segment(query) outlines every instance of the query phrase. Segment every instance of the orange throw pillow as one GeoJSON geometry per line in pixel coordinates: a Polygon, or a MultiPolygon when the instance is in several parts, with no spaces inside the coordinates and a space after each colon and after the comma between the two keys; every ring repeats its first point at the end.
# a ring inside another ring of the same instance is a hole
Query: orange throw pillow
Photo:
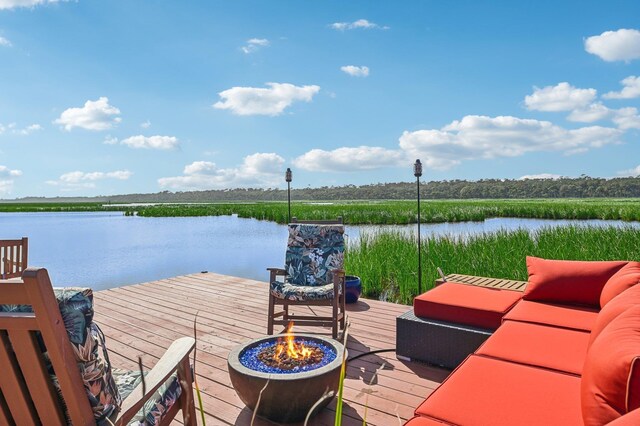
{"type": "Polygon", "coordinates": [[[550,260],[527,256],[526,260],[529,277],[529,281],[523,296],[524,300],[584,305],[600,308],[600,296],[603,288],[609,279],[624,266],[629,263],[626,261],[582,261],[550,260]]]}
{"type": "Polygon", "coordinates": [[[600,307],[603,308],[608,302],[627,289],[639,283],[640,283],[640,262],[631,261],[612,276],[605,285],[600,296],[600,307]]]}
{"type": "Polygon", "coordinates": [[[583,419],[585,426],[606,424],[635,409],[640,405],[640,306],[627,310],[610,322],[594,340],[587,354],[581,380],[581,404],[583,419]]]}
{"type": "Polygon", "coordinates": [[[598,314],[595,324],[592,329],[590,337],[589,346],[592,344],[595,339],[611,321],[627,310],[635,306],[640,306],[640,286],[635,286],[625,291],[613,298],[610,302],[606,304],[598,314]]]}

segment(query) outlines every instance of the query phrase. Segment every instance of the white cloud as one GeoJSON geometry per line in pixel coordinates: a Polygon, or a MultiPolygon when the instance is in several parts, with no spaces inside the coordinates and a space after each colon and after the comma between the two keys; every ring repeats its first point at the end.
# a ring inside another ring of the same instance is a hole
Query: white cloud
{"type": "Polygon", "coordinates": [[[2,178],[17,177],[22,175],[22,171],[18,170],[14,170],[10,169],[6,166],[0,165],[0,178],[2,178]]]}
{"type": "Polygon", "coordinates": [[[63,190],[69,191],[96,187],[96,181],[108,179],[123,180],[127,180],[134,174],[127,170],[117,170],[119,171],[107,172],[85,172],[79,171],[69,172],[62,175],[56,180],[50,180],[45,182],[48,184],[54,186],[59,186],[63,190]]]}
{"type": "Polygon", "coordinates": [[[396,166],[401,164],[405,160],[405,156],[403,152],[399,150],[393,150],[377,147],[359,146],[361,147],[344,147],[329,151],[318,149],[313,149],[293,160],[297,167],[311,171],[337,171],[342,172],[377,169],[383,167],[396,166]]]}
{"type": "Polygon", "coordinates": [[[246,45],[241,47],[241,49],[245,54],[249,54],[254,52],[258,50],[259,48],[263,47],[267,47],[271,44],[270,43],[268,39],[265,39],[253,38],[248,40],[246,45]]]}
{"type": "Polygon", "coordinates": [[[70,108],[64,111],[59,118],[54,122],[63,126],[65,130],[69,131],[76,127],[96,131],[108,130],[121,121],[119,108],[109,105],[109,101],[107,97],[101,97],[95,101],[86,101],[83,107],[77,108],[70,108]]]}
{"type": "Polygon", "coordinates": [[[118,144],[119,141],[118,138],[114,137],[110,136],[112,135],[107,135],[104,140],[103,142],[104,144],[113,145],[118,144]]]}
{"type": "Polygon", "coordinates": [[[534,93],[525,97],[525,105],[529,110],[546,111],[568,111],[583,108],[593,102],[598,92],[594,89],[583,89],[575,88],[566,82],[562,82],[554,86],[547,86],[543,88],[534,87],[534,93]]]}
{"type": "Polygon", "coordinates": [[[612,120],[618,127],[623,130],[630,129],[640,129],[640,116],[636,107],[628,107],[626,108],[622,108],[617,110],[615,115],[612,120]]]}
{"type": "Polygon", "coordinates": [[[640,165],[639,165],[635,167],[636,168],[620,171],[618,173],[619,176],[630,177],[639,177],[640,175],[640,165]]]}
{"type": "Polygon", "coordinates": [[[556,180],[561,178],[562,176],[558,174],[542,173],[541,174],[537,174],[527,175],[522,176],[517,180],[525,180],[529,179],[531,180],[538,179],[542,180],[547,179],[556,180]]]}
{"type": "Polygon", "coordinates": [[[262,115],[275,116],[279,115],[295,101],[299,101],[310,102],[315,94],[319,93],[320,87],[316,85],[296,86],[289,83],[265,83],[269,88],[239,87],[233,87],[219,93],[221,100],[213,105],[214,108],[228,110],[237,115],[262,115]]]}
{"type": "Polygon", "coordinates": [[[605,119],[611,117],[614,111],[608,108],[601,103],[597,102],[586,106],[588,107],[573,110],[567,118],[569,121],[580,122],[584,122],[589,123],[605,119]]]}
{"type": "Polygon", "coordinates": [[[18,170],[10,169],[6,166],[0,165],[0,194],[9,194],[13,187],[14,182],[13,178],[18,177],[22,175],[22,171],[18,170]]]}
{"type": "MultiPolygon", "coordinates": [[[[38,5],[52,3],[57,3],[59,0],[0,0],[0,10],[7,9],[12,9],[22,7],[28,7],[32,8],[38,5]]],[[[64,0],[62,1],[68,1],[64,0]]]]}
{"type": "MultiPolygon", "coordinates": [[[[38,124],[32,124],[22,129],[18,129],[14,127],[12,130],[12,133],[23,136],[26,136],[31,134],[37,131],[42,130],[42,126],[38,124]]],[[[14,124],[16,123],[11,123],[14,124]]]]}
{"type": "Polygon", "coordinates": [[[412,132],[405,131],[400,138],[400,148],[406,152],[410,158],[421,158],[428,167],[439,169],[447,169],[466,160],[521,156],[529,152],[546,151],[553,151],[573,154],[609,144],[618,143],[623,132],[618,129],[596,126],[568,130],[549,122],[506,116],[492,117],[471,115],[455,121],[439,130],[420,130],[412,132]]]}
{"type": "Polygon", "coordinates": [[[146,121],[140,124],[140,127],[144,129],[147,129],[151,127],[151,122],[148,120],[146,120],[146,121]]]}
{"type": "Polygon", "coordinates": [[[630,99],[640,97],[640,76],[629,76],[621,81],[621,84],[625,87],[619,92],[609,92],[603,95],[603,98],[608,99],[630,99]]]}
{"type": "Polygon", "coordinates": [[[347,66],[342,66],[340,69],[347,74],[348,74],[355,77],[367,77],[369,74],[369,68],[366,66],[359,66],[349,65],[347,66]]]}
{"type": "Polygon", "coordinates": [[[244,158],[242,166],[234,168],[218,168],[213,162],[205,161],[197,161],[185,166],[183,176],[159,178],[158,182],[160,187],[175,190],[189,190],[222,189],[242,187],[267,187],[276,186],[281,184],[284,159],[275,153],[255,153],[244,158]]]}
{"type": "Polygon", "coordinates": [[[12,47],[12,43],[7,39],[4,37],[0,36],[0,46],[8,47],[12,47]]]}
{"type": "Polygon", "coordinates": [[[620,29],[616,31],[606,31],[599,35],[588,37],[585,41],[585,50],[589,53],[593,54],[608,62],[621,60],[628,61],[640,58],[640,31],[633,29],[620,29]]]}
{"type": "Polygon", "coordinates": [[[336,30],[343,31],[347,30],[360,29],[378,29],[387,30],[391,28],[387,26],[382,26],[364,19],[359,19],[353,22],[338,22],[330,24],[330,27],[336,30]]]}
{"type": "Polygon", "coordinates": [[[141,149],[141,148],[148,149],[152,149],[167,150],[172,149],[178,146],[179,141],[176,137],[170,136],[163,136],[157,135],[148,137],[141,135],[137,135],[121,140],[120,144],[126,145],[132,148],[141,149]]]}

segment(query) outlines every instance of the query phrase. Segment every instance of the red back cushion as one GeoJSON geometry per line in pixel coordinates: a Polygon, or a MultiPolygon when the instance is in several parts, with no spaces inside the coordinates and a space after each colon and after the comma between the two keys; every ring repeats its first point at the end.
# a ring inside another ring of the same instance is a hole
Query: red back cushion
{"type": "Polygon", "coordinates": [[[598,314],[595,324],[592,329],[589,343],[589,347],[595,339],[612,320],[630,308],[636,306],[640,306],[640,286],[635,286],[625,291],[613,298],[610,302],[606,304],[598,314]]]}
{"type": "Polygon", "coordinates": [[[581,382],[581,403],[584,425],[604,425],[640,406],[640,305],[627,310],[611,321],[594,340],[588,351],[583,370],[581,382]]]}
{"type": "Polygon", "coordinates": [[[619,270],[629,262],[625,261],[580,261],[550,260],[527,256],[526,260],[529,277],[529,282],[523,296],[525,300],[585,305],[600,308],[600,296],[603,288],[609,279],[619,270]]]}
{"type": "Polygon", "coordinates": [[[640,283],[640,262],[631,261],[614,274],[606,283],[600,296],[600,307],[602,308],[615,297],[627,289],[639,283],[640,283]]]}

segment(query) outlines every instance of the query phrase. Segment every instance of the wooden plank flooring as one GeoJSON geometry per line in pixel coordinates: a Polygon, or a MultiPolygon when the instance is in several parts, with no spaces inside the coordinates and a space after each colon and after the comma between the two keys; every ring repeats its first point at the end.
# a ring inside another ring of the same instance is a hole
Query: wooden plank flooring
{"type": "MultiPolygon", "coordinates": [[[[197,341],[198,354],[196,377],[202,393],[207,425],[250,425],[251,413],[238,398],[231,385],[227,370],[226,358],[230,350],[238,344],[265,334],[268,288],[267,283],[210,273],[189,275],[95,292],[95,319],[105,334],[112,364],[117,367],[135,369],[140,355],[146,368],[151,368],[174,339],[185,335],[192,336],[194,320],[197,312],[197,341]]],[[[348,426],[362,425],[365,417],[368,425],[399,425],[412,416],[414,409],[447,377],[448,371],[417,363],[407,363],[397,360],[393,352],[365,356],[349,363],[347,371],[343,425],[348,426]]],[[[378,349],[395,349],[395,318],[411,308],[407,306],[362,299],[356,304],[347,306],[350,324],[348,347],[350,356],[378,349]]],[[[333,425],[335,401],[311,421],[309,425],[333,425]]],[[[253,425],[267,426],[273,423],[257,419],[253,425]]],[[[330,332],[320,328],[300,329],[300,331],[330,332]]],[[[304,307],[291,311],[303,314],[304,307]]],[[[323,309],[314,308],[315,313],[323,314],[323,309]]]]}
{"type": "MultiPolygon", "coordinates": [[[[446,282],[456,282],[480,286],[505,289],[523,292],[525,290],[527,283],[526,281],[521,281],[483,277],[474,276],[459,274],[451,274],[446,276],[446,282]]],[[[443,283],[443,280],[440,279],[436,281],[436,285],[443,283]]]]}

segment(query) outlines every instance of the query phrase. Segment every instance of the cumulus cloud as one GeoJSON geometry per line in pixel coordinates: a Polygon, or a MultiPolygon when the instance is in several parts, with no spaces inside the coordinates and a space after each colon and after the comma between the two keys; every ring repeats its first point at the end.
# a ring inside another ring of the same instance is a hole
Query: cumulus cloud
{"type": "Polygon", "coordinates": [[[299,168],[311,171],[321,171],[326,172],[333,171],[346,172],[351,171],[366,170],[399,165],[405,160],[405,156],[403,152],[399,150],[393,150],[377,147],[359,146],[361,147],[344,147],[329,151],[318,149],[311,150],[295,159],[294,162],[299,168]]]}
{"type": "Polygon", "coordinates": [[[13,187],[14,182],[13,178],[18,177],[22,175],[22,171],[15,169],[10,169],[6,166],[0,164],[0,194],[9,194],[13,187]]]}
{"type": "Polygon", "coordinates": [[[7,39],[4,37],[0,36],[0,46],[8,47],[12,47],[12,43],[7,39]]]}
{"type": "Polygon", "coordinates": [[[37,131],[42,130],[42,126],[38,124],[31,124],[24,128],[20,129],[14,129],[12,130],[14,134],[25,136],[29,135],[37,131]]]}
{"type": "Polygon", "coordinates": [[[83,107],[70,108],[64,111],[59,118],[54,121],[54,123],[62,125],[65,130],[69,131],[76,127],[94,131],[101,131],[111,129],[115,125],[121,121],[119,108],[109,105],[108,97],[101,97],[95,101],[86,101],[83,107]]]}
{"type": "Polygon", "coordinates": [[[268,47],[270,44],[269,40],[267,39],[252,38],[252,39],[247,40],[246,45],[241,47],[241,49],[245,54],[249,54],[254,52],[261,48],[262,47],[268,47]]]}
{"type": "Polygon", "coordinates": [[[640,165],[639,165],[634,168],[626,170],[619,171],[618,174],[619,176],[628,177],[636,177],[640,176],[640,165]]]}
{"type": "Polygon", "coordinates": [[[343,31],[347,30],[360,29],[376,29],[387,30],[391,28],[387,26],[382,26],[364,19],[359,19],[352,22],[338,22],[330,24],[330,27],[336,30],[343,31]]]}
{"type": "Polygon", "coordinates": [[[599,35],[588,37],[585,41],[585,50],[589,53],[593,54],[608,62],[617,61],[629,61],[640,58],[640,31],[633,29],[620,29],[616,31],[606,31],[599,35]]]}
{"type": "Polygon", "coordinates": [[[623,132],[619,129],[596,126],[568,130],[549,122],[506,116],[491,117],[471,115],[455,121],[439,130],[431,130],[405,131],[400,138],[400,148],[408,154],[410,158],[422,158],[425,165],[438,169],[446,169],[459,164],[465,160],[520,156],[530,152],[545,151],[554,151],[572,154],[618,142],[623,132]]]}
{"type": "Polygon", "coordinates": [[[640,97],[640,77],[636,76],[630,76],[620,81],[624,88],[619,92],[609,92],[603,95],[603,98],[608,99],[630,99],[640,97]]]}
{"type": "MultiPolygon", "coordinates": [[[[170,136],[163,136],[157,135],[148,137],[141,135],[137,135],[121,140],[119,144],[125,145],[131,148],[140,149],[150,149],[167,150],[175,148],[179,145],[179,141],[176,137],[170,136]]],[[[114,144],[113,139],[109,139],[107,143],[114,144]]]]}
{"type": "Polygon", "coordinates": [[[140,124],[140,127],[144,129],[147,129],[151,127],[151,122],[148,120],[146,120],[146,121],[140,124]]]}
{"type": "Polygon", "coordinates": [[[259,115],[276,116],[282,114],[284,110],[296,101],[310,102],[315,94],[319,93],[320,87],[316,85],[295,86],[289,83],[266,83],[267,88],[241,87],[233,87],[219,93],[221,100],[213,105],[214,108],[228,110],[237,115],[259,115]]]}
{"type": "Polygon", "coordinates": [[[591,104],[586,107],[573,110],[567,118],[569,121],[580,122],[584,122],[589,123],[605,119],[611,117],[614,111],[608,108],[599,102],[595,103],[591,104]]]}
{"type": "Polygon", "coordinates": [[[612,120],[618,127],[623,130],[632,129],[640,129],[640,116],[636,107],[628,107],[626,108],[622,108],[617,110],[612,120]]]}
{"type": "Polygon", "coordinates": [[[571,111],[577,109],[584,108],[588,105],[593,102],[598,92],[593,88],[583,89],[575,88],[566,82],[562,82],[554,86],[547,86],[543,88],[534,87],[534,93],[525,97],[525,105],[529,110],[546,111],[571,111]]]}
{"type": "Polygon", "coordinates": [[[356,77],[367,77],[369,74],[369,68],[366,66],[360,66],[348,65],[346,66],[342,66],[340,69],[347,74],[356,77]]]}
{"type": "Polygon", "coordinates": [[[10,169],[6,166],[2,165],[0,165],[0,178],[2,178],[17,177],[22,175],[22,171],[18,170],[14,170],[10,169]]]}
{"type": "Polygon", "coordinates": [[[522,176],[517,180],[528,180],[526,179],[535,180],[535,179],[542,180],[548,179],[555,180],[560,179],[562,176],[558,174],[542,173],[541,174],[537,174],[527,175],[522,176]]]}
{"type": "MultiPolygon", "coordinates": [[[[0,0],[0,10],[9,9],[13,9],[23,7],[27,8],[28,7],[32,8],[38,5],[52,3],[57,3],[59,0],[0,0]]],[[[64,0],[62,1],[68,1],[64,0]]]]}
{"type": "Polygon", "coordinates": [[[255,153],[244,158],[242,165],[235,168],[219,168],[215,163],[207,161],[197,161],[185,166],[182,176],[161,178],[157,180],[160,187],[175,190],[189,190],[222,189],[242,187],[269,187],[279,185],[282,180],[282,171],[285,160],[280,156],[274,153],[255,153]]]}
{"type": "Polygon", "coordinates": [[[107,172],[89,172],[75,171],[66,173],[62,175],[56,180],[50,180],[45,182],[50,185],[61,187],[62,190],[73,190],[96,187],[96,181],[109,179],[122,180],[127,180],[134,174],[127,170],[117,170],[119,171],[107,172]]]}

